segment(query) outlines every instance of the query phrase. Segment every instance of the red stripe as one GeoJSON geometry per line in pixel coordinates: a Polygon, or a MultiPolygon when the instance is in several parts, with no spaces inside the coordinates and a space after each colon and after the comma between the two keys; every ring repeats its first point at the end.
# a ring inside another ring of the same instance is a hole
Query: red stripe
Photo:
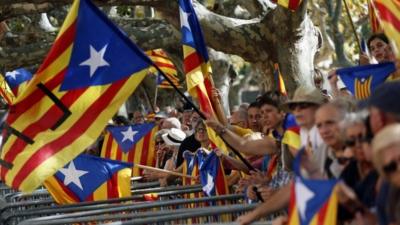
{"type": "Polygon", "coordinates": [[[197,67],[201,65],[202,61],[200,55],[198,55],[196,51],[185,58],[184,59],[184,70],[185,74],[189,73],[197,67]]]}
{"type": "Polygon", "coordinates": [[[16,175],[11,185],[18,188],[24,180],[35,168],[39,166],[45,161],[49,158],[56,154],[75,140],[85,132],[96,120],[99,115],[104,111],[120,90],[127,80],[128,78],[116,82],[113,84],[94,102],[90,106],[82,115],[78,121],[70,127],[70,129],[63,134],[57,139],[45,145],[34,153],[30,158],[23,166],[16,175]]]}
{"type": "Polygon", "coordinates": [[[115,198],[119,198],[118,185],[118,172],[117,170],[107,182],[107,199],[115,198]]]}
{"type": "Polygon", "coordinates": [[[159,51],[151,50],[149,56],[152,56],[161,57],[165,59],[169,60],[169,59],[165,52],[163,51],[159,51]]]}
{"type": "Polygon", "coordinates": [[[326,202],[325,203],[318,212],[317,219],[317,225],[324,225],[326,215],[328,207],[329,200],[326,202]]]}
{"type": "Polygon", "coordinates": [[[113,145],[114,140],[112,136],[110,131],[107,131],[107,135],[108,137],[106,145],[105,154],[105,158],[111,159],[111,154],[113,150],[112,147],[112,143],[113,145]]]}
{"type": "Polygon", "coordinates": [[[301,2],[301,0],[289,0],[288,8],[292,10],[297,10],[297,9],[299,6],[301,2]]]}
{"type": "Polygon", "coordinates": [[[76,202],[80,202],[80,200],[69,188],[64,185],[64,183],[59,180],[58,179],[58,178],[54,176],[55,179],[54,179],[58,184],[61,188],[62,190],[60,191],[65,192],[63,193],[67,195],[71,198],[76,202]]]}
{"type": "MultiPolygon", "coordinates": [[[[146,135],[143,139],[143,144],[142,144],[140,164],[145,165],[147,165],[147,161],[149,153],[149,150],[151,138],[151,131],[150,133],[146,135]]],[[[143,170],[139,173],[142,175],[143,170]]]]}
{"type": "Polygon", "coordinates": [[[291,195],[290,193],[289,209],[288,207],[289,215],[289,221],[291,221],[293,217],[297,216],[298,215],[294,215],[296,207],[296,202],[295,185],[295,181],[291,181],[293,182],[290,184],[291,188],[290,186],[291,195]]]}
{"type": "Polygon", "coordinates": [[[170,68],[176,70],[176,66],[175,68],[174,64],[170,64],[157,61],[155,63],[158,67],[162,68],[163,67],[170,68]]]}
{"type": "MultiPolygon", "coordinates": [[[[55,105],[53,105],[39,120],[31,124],[25,129],[21,132],[25,135],[34,139],[38,134],[51,128],[57,121],[59,119],[63,116],[63,112],[55,105]]],[[[18,155],[23,151],[28,144],[18,137],[14,143],[13,143],[4,157],[4,160],[8,162],[13,162],[18,155]]],[[[61,102],[62,101],[66,107],[70,107],[85,91],[87,89],[78,89],[70,91],[61,98],[61,102]]],[[[5,169],[1,171],[1,175],[4,179],[9,169],[5,169]]]]}
{"type": "Polygon", "coordinates": [[[67,48],[72,44],[75,39],[76,33],[76,19],[65,31],[56,41],[53,45],[50,51],[42,64],[38,70],[37,73],[38,74],[41,72],[56,60],[60,55],[64,53],[67,48]]]}
{"type": "MultiPolygon", "coordinates": [[[[7,124],[11,124],[23,114],[27,111],[26,110],[30,108],[38,102],[45,96],[44,92],[42,91],[38,88],[36,88],[32,93],[23,100],[17,104],[13,106],[10,107],[10,113],[7,119],[7,124]]],[[[53,77],[49,81],[45,83],[46,88],[50,90],[51,91],[55,89],[63,80],[66,72],[68,70],[64,69],[61,71],[53,77]]]]}
{"type": "Polygon", "coordinates": [[[94,197],[93,193],[89,195],[85,200],[86,201],[94,201],[94,197]]]}
{"type": "Polygon", "coordinates": [[[116,151],[116,155],[115,160],[122,161],[122,156],[123,152],[121,148],[120,147],[119,145],[116,151]]]}
{"type": "Polygon", "coordinates": [[[210,99],[203,93],[201,89],[197,86],[196,88],[197,92],[197,96],[200,108],[202,112],[206,114],[206,117],[209,117],[214,115],[214,112],[212,106],[210,102],[210,99]]]}
{"type": "Polygon", "coordinates": [[[226,190],[226,179],[225,175],[223,171],[223,169],[220,162],[218,162],[217,174],[216,181],[216,191],[217,195],[224,195],[228,194],[228,190],[226,190]]]}
{"type": "Polygon", "coordinates": [[[398,31],[400,31],[400,21],[398,17],[384,5],[379,2],[375,1],[375,7],[379,10],[380,14],[380,18],[385,21],[392,24],[396,29],[398,31]]]}

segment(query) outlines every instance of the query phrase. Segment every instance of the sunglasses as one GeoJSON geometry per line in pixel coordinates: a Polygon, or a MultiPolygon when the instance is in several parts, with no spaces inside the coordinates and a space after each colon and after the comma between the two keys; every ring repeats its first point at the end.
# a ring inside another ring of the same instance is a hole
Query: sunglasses
{"type": "Polygon", "coordinates": [[[360,134],[361,135],[359,135],[355,137],[350,138],[346,140],[345,141],[345,145],[348,147],[353,147],[358,143],[370,143],[371,141],[371,139],[367,137],[360,134]]]}
{"type": "Polygon", "coordinates": [[[396,159],[398,160],[393,160],[391,161],[387,164],[382,167],[383,171],[387,176],[391,174],[396,171],[397,171],[399,162],[400,160],[400,158],[396,159]]]}
{"type": "Polygon", "coordinates": [[[304,109],[306,109],[315,105],[316,104],[308,103],[293,103],[289,105],[289,109],[292,111],[293,111],[298,108],[301,110],[304,109]]]}
{"type": "Polygon", "coordinates": [[[343,165],[352,160],[354,158],[348,157],[338,157],[337,160],[338,163],[342,165],[343,165]]]}

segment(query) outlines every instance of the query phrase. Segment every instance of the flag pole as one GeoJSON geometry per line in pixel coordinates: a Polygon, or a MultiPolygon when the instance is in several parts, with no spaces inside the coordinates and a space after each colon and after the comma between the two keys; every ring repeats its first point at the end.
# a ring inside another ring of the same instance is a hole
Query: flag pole
{"type": "Polygon", "coordinates": [[[352,29],[354,35],[357,43],[357,45],[361,54],[362,50],[361,46],[360,41],[356,32],[356,30],[351,16],[350,13],[347,3],[347,1],[345,0],[343,0],[345,7],[346,13],[349,19],[352,29]]]}
{"type": "MultiPolygon", "coordinates": [[[[184,95],[184,94],[172,81],[169,77],[165,75],[163,71],[157,66],[153,63],[152,64],[156,69],[168,82],[183,99],[199,114],[202,119],[206,120],[208,118],[203,114],[205,113],[201,112],[197,106],[193,104],[188,97],[184,95]]],[[[249,170],[254,171],[255,171],[255,168],[240,154],[238,150],[237,150],[232,146],[221,136],[220,137],[226,145],[226,146],[230,148],[235,155],[246,165],[249,170]]]]}
{"type": "Polygon", "coordinates": [[[186,174],[176,172],[163,169],[153,167],[149,166],[147,166],[139,164],[135,164],[133,165],[141,169],[144,169],[153,171],[167,174],[177,176],[193,179],[195,179],[197,178],[186,174]]]}
{"type": "Polygon", "coordinates": [[[155,96],[154,103],[154,110],[153,111],[157,108],[157,104],[158,90],[158,84],[156,84],[155,96]]]}

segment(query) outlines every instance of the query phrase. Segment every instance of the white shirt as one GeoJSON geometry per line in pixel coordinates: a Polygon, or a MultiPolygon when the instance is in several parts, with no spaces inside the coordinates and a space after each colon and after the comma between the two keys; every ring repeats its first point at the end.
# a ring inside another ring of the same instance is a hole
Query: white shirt
{"type": "Polygon", "coordinates": [[[300,128],[300,132],[301,146],[303,147],[307,146],[308,140],[311,142],[312,149],[314,157],[315,162],[317,163],[321,173],[324,173],[324,167],[327,155],[327,151],[328,147],[327,146],[322,139],[320,135],[316,126],[314,125],[310,130],[306,130],[308,129],[302,127],[300,128]]]}

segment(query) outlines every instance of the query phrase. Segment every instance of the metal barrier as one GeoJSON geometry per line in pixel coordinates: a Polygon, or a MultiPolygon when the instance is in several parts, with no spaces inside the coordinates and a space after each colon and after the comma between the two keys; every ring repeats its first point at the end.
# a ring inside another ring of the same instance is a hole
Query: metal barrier
{"type": "MultiPolygon", "coordinates": [[[[145,212],[149,213],[153,210],[156,210],[155,215],[163,214],[167,213],[170,214],[178,210],[188,210],[184,207],[194,203],[208,203],[213,202],[217,203],[228,202],[226,203],[236,202],[243,199],[243,195],[228,195],[224,196],[207,197],[194,199],[179,199],[164,201],[160,201],[141,203],[137,203],[121,205],[108,205],[108,207],[103,209],[88,210],[86,209],[80,212],[76,212],[67,214],[59,214],[62,213],[68,213],[57,210],[53,211],[52,213],[57,215],[25,220],[19,224],[27,224],[31,225],[36,224],[62,224],[75,223],[79,220],[82,222],[102,222],[111,221],[113,216],[117,218],[131,214],[135,216],[139,216],[145,212]],[[170,211],[165,210],[168,206],[170,211]],[[119,213],[119,217],[115,215],[119,213]]],[[[50,213],[48,212],[42,212],[36,211],[36,216],[40,216],[40,214],[50,213]]],[[[11,217],[4,222],[10,224],[11,217]]],[[[191,209],[195,211],[200,209],[191,209]]],[[[148,215],[153,217],[155,216],[150,214],[148,215]]],[[[22,214],[16,217],[22,217],[22,214]]]]}

